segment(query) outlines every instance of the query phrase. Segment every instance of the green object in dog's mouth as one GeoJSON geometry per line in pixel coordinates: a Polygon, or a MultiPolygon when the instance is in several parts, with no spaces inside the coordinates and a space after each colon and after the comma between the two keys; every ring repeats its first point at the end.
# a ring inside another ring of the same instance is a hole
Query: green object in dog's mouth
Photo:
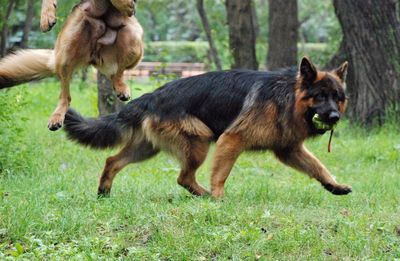
{"type": "Polygon", "coordinates": [[[336,124],[330,124],[323,122],[319,114],[315,114],[312,119],[312,121],[314,125],[315,128],[319,130],[326,130],[324,131],[333,130],[336,126],[336,124]]]}

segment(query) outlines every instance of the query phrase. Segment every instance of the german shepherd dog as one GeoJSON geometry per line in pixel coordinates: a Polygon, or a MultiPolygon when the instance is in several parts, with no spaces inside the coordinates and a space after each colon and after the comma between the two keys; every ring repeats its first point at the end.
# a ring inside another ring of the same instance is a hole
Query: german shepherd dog
{"type": "MultiPolygon", "coordinates": [[[[125,69],[133,68],[139,63],[143,55],[143,28],[133,15],[135,2],[131,0],[83,0],[75,6],[69,15],[56,41],[54,50],[22,50],[8,56],[0,61],[0,89],[43,78],[56,74],[61,82],[61,92],[58,105],[49,120],[48,128],[53,131],[59,129],[62,125],[71,100],[69,87],[74,69],[84,66],[93,65],[110,79],[118,97],[124,101],[130,99],[130,89],[123,81],[123,74],[125,69]]],[[[43,0],[43,8],[48,12],[42,12],[43,20],[47,21],[47,27],[42,24],[42,29],[47,30],[56,22],[51,19],[53,10],[49,7],[55,8],[55,1],[49,0],[43,0]]]]}
{"type": "Polygon", "coordinates": [[[147,160],[163,150],[175,156],[180,161],[181,169],[177,182],[191,193],[199,196],[207,194],[206,190],[196,182],[195,173],[206,157],[211,142],[216,140],[216,149],[213,161],[211,179],[211,195],[218,199],[224,195],[224,184],[238,156],[245,150],[272,150],[280,161],[318,180],[327,190],[336,195],[343,195],[351,192],[351,187],[336,182],[324,165],[305,148],[304,143],[305,139],[323,134],[327,129],[318,129],[313,123],[313,117],[318,114],[325,125],[332,126],[338,121],[346,107],[345,86],[345,78],[347,70],[347,62],[336,69],[328,72],[318,71],[309,59],[304,57],[298,70],[293,69],[265,72],[237,70],[213,72],[173,81],[154,91],[131,101],[119,112],[108,116],[97,118],[84,118],[71,109],[67,112],[65,120],[65,130],[70,139],[95,149],[103,149],[120,145],[123,149],[116,155],[108,158],[99,182],[98,196],[109,196],[113,180],[117,173],[128,164],[147,160]]]}

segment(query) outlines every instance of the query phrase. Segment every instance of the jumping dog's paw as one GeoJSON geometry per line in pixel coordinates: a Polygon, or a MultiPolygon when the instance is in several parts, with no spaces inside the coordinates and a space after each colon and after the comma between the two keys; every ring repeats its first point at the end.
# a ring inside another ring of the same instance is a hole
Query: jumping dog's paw
{"type": "Polygon", "coordinates": [[[352,190],[351,186],[346,185],[342,184],[338,184],[334,185],[330,184],[326,184],[325,183],[324,188],[332,193],[332,194],[337,195],[346,195],[352,192],[352,190]]]}
{"type": "Polygon", "coordinates": [[[49,120],[48,125],[48,129],[51,131],[55,131],[61,128],[63,124],[64,120],[64,116],[60,114],[53,114],[49,120]]]}
{"type": "Polygon", "coordinates": [[[135,14],[135,1],[131,0],[111,0],[112,5],[117,9],[123,14],[127,16],[131,16],[135,14]]]}
{"type": "Polygon", "coordinates": [[[128,101],[131,97],[130,91],[129,88],[124,89],[126,90],[120,91],[116,91],[116,96],[122,101],[128,101]]]}
{"type": "Polygon", "coordinates": [[[40,22],[40,27],[43,32],[47,32],[51,30],[51,29],[56,23],[56,11],[57,5],[55,2],[42,7],[41,17],[40,22]]]}

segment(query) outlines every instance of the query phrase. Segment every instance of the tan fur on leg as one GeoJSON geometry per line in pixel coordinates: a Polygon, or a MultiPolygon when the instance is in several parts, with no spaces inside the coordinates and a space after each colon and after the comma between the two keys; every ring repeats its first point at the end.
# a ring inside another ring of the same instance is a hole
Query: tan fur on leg
{"type": "Polygon", "coordinates": [[[287,151],[283,151],[275,152],[276,156],[284,163],[298,170],[307,174],[311,177],[317,180],[328,190],[334,194],[338,195],[342,195],[347,194],[351,192],[351,187],[347,185],[342,184],[338,184],[332,177],[329,172],[324,165],[301,144],[287,151]]]}
{"type": "Polygon", "coordinates": [[[217,146],[214,157],[213,162],[211,178],[211,193],[214,198],[219,198],[223,197],[224,193],[224,185],[236,160],[244,148],[244,143],[243,145],[242,138],[237,134],[229,134],[225,133],[220,136],[217,142],[217,146]]]}
{"type": "Polygon", "coordinates": [[[56,16],[57,0],[42,0],[41,16],[40,23],[40,27],[43,32],[46,32],[50,30],[56,23],[56,16]]]}
{"type": "Polygon", "coordinates": [[[111,189],[113,180],[118,173],[120,171],[127,165],[131,163],[139,162],[150,158],[157,154],[159,150],[154,148],[150,143],[143,141],[136,143],[130,143],[123,148],[117,155],[110,157],[106,160],[105,166],[99,181],[98,194],[100,196],[109,196],[111,189]]]}

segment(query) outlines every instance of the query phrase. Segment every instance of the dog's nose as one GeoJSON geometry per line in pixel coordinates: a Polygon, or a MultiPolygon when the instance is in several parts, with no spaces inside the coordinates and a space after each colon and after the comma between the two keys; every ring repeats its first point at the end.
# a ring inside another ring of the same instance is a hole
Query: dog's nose
{"type": "Polygon", "coordinates": [[[340,118],[340,116],[338,112],[334,111],[333,111],[331,112],[330,113],[328,118],[329,120],[329,122],[334,123],[336,123],[340,118]]]}

